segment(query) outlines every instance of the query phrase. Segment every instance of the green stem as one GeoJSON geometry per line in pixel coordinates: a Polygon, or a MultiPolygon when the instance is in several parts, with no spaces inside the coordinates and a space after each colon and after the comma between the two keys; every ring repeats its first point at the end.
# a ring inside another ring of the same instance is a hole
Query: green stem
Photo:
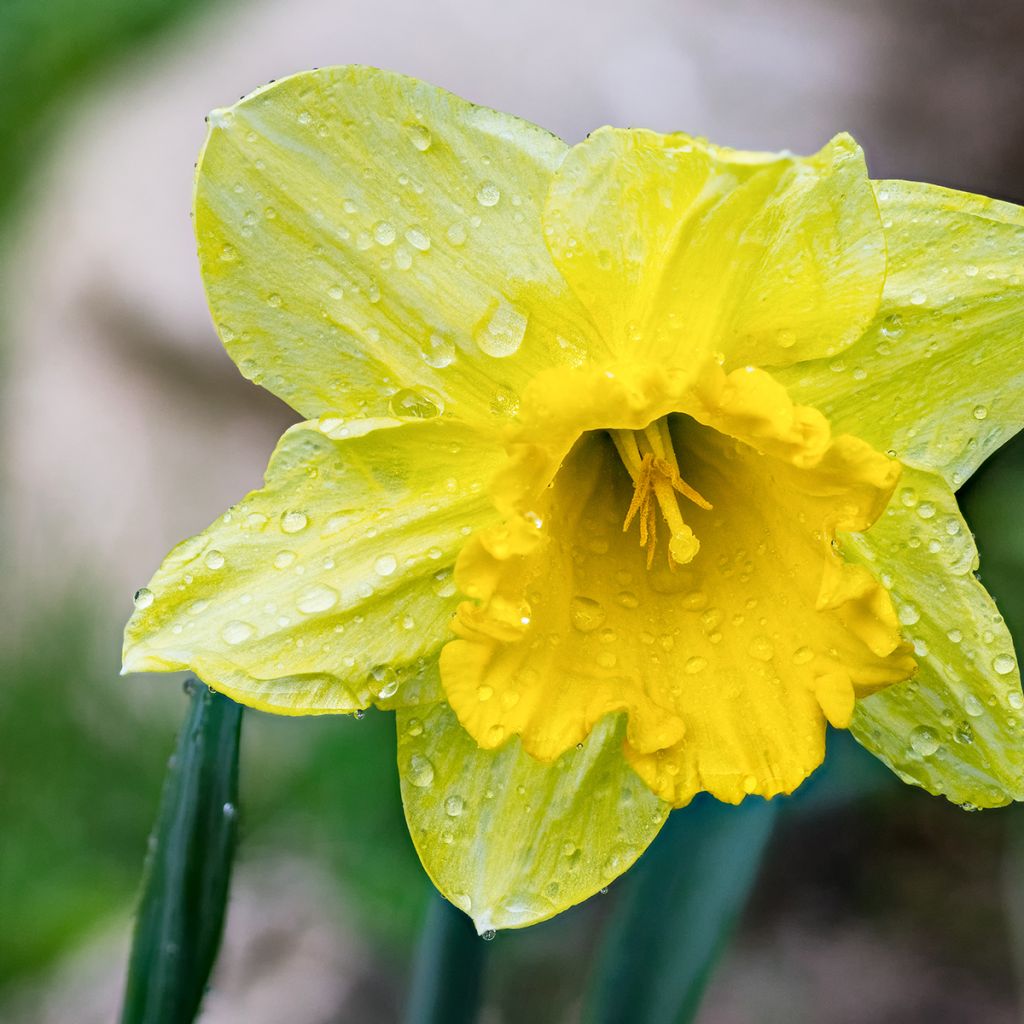
{"type": "Polygon", "coordinates": [[[477,935],[469,918],[436,893],[432,893],[426,919],[421,934],[414,967],[412,984],[405,1018],[406,1024],[472,1024],[477,1018],[482,991],[485,944],[477,935]]]}
{"type": "Polygon", "coordinates": [[[191,1024],[196,1015],[220,944],[237,831],[238,760],[242,707],[200,684],[189,683],[190,707],[169,764],[145,870],[125,993],[121,1024],[191,1024]]]}
{"type": "Polygon", "coordinates": [[[592,979],[583,1016],[585,1024],[686,1024],[695,1018],[706,986],[747,901],[776,818],[777,803],[751,798],[737,807],[722,805],[708,797],[699,797],[690,806],[671,815],[657,840],[620,884],[616,902],[592,979]]]}

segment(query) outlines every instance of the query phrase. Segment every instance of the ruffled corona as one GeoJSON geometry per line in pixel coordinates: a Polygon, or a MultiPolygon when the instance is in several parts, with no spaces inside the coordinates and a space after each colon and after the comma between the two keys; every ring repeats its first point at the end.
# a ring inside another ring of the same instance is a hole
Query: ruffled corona
{"type": "Polygon", "coordinates": [[[685,804],[701,789],[733,803],[754,792],[767,796],[793,790],[821,761],[826,723],[848,726],[856,698],[909,677],[915,668],[887,593],[864,568],[844,562],[840,533],[867,530],[883,511],[899,477],[899,465],[851,436],[832,437],[826,420],[812,409],[796,406],[766,372],[745,368],[726,374],[713,362],[676,396],[659,387],[643,401],[643,374],[630,373],[631,406],[620,399],[614,370],[552,374],[528,392],[517,427],[510,432],[510,465],[497,481],[507,520],[476,535],[458,556],[455,584],[472,599],[460,605],[454,627],[458,637],[441,651],[442,681],[453,709],[481,747],[494,748],[518,734],[530,755],[549,762],[584,739],[602,715],[622,711],[628,714],[626,756],[652,789],[672,804],[685,804]],[[572,392],[576,431],[548,395],[572,392]],[[665,558],[654,558],[659,532],[667,539],[665,558]],[[629,527],[640,517],[639,544],[629,527]],[[676,496],[688,501],[685,523],[676,496]]]}

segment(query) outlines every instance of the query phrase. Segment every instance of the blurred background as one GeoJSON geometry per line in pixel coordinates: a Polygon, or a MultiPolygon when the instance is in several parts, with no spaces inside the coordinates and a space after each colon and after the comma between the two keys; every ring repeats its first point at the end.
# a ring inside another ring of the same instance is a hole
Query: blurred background
{"type": "MultiPolygon", "coordinates": [[[[218,345],[203,302],[189,221],[192,166],[204,137],[203,114],[274,78],[315,66],[356,61],[400,70],[549,127],[572,143],[601,123],[686,130],[741,147],[812,151],[843,128],[864,144],[874,176],[915,178],[1024,201],[1024,6],[1015,0],[631,0],[375,0],[4,0],[0,5],[0,406],[2,422],[0,689],[0,1020],[14,1024],[110,1022],[119,1003],[137,885],[167,757],[185,707],[179,678],[118,676],[121,629],[132,600],[167,550],[259,483],[269,451],[293,413],[242,379],[218,345]]],[[[1014,809],[972,815],[902,785],[845,737],[836,737],[827,766],[783,809],[756,890],[698,1016],[701,1024],[1020,1021],[1024,925],[1024,814],[1014,809]]],[[[209,1024],[319,1024],[398,1021],[429,888],[401,821],[391,716],[371,712],[362,720],[288,720],[248,713],[243,729],[242,840],[224,948],[202,1019],[209,1024]]],[[[611,911],[626,877],[606,895],[529,932],[501,934],[488,948],[485,1021],[573,1022],[595,963],[596,924],[611,911]]],[[[1018,637],[1024,637],[1024,445],[1007,446],[961,493],[983,554],[982,574],[1018,637]]]]}

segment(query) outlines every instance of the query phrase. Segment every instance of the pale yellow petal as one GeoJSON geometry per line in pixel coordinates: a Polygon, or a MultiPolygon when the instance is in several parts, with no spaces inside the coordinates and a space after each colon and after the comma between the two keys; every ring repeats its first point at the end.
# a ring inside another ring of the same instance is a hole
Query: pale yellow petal
{"type": "Polygon", "coordinates": [[[626,870],[656,836],[668,812],[668,806],[653,795],[621,757],[622,723],[613,717],[600,723],[579,750],[569,750],[553,765],[541,765],[514,741],[498,751],[481,750],[444,703],[428,707],[403,709],[398,716],[398,758],[404,807],[412,839],[428,873],[444,896],[472,917],[479,932],[527,926],[550,917],[598,892],[626,870]]]}
{"type": "Polygon", "coordinates": [[[712,352],[720,352],[727,367],[785,365],[797,360],[837,352],[854,342],[875,314],[885,274],[885,245],[877,208],[860,149],[848,136],[838,136],[816,155],[754,154],[722,149],[688,136],[605,128],[571,150],[556,173],[544,214],[548,240],[555,261],[619,356],[684,367],[712,352]]]}
{"type": "Polygon", "coordinates": [[[1024,698],[1012,640],[992,599],[974,574],[978,561],[973,537],[948,486],[938,476],[908,468],[887,512],[864,537],[856,538],[849,547],[890,586],[904,631],[913,644],[919,669],[915,678],[858,702],[851,729],[856,738],[906,780],[960,804],[989,808],[1024,798],[1024,698]]]}
{"type": "Polygon", "coordinates": [[[141,594],[125,635],[125,671],[193,671],[206,683],[251,706],[286,714],[352,711],[373,702],[385,706],[428,699],[438,694],[434,654],[448,636],[448,624],[458,600],[451,567],[468,534],[495,519],[485,484],[503,455],[490,441],[464,425],[438,419],[408,422],[374,421],[342,425],[330,420],[297,425],[285,434],[268,467],[265,487],[248,495],[204,532],[176,547],[141,594]]]}
{"type": "Polygon", "coordinates": [[[820,407],[839,429],[857,433],[882,451],[890,450],[906,463],[937,472],[956,489],[984,459],[1022,427],[1024,411],[1024,209],[1016,205],[924,184],[898,181],[875,182],[888,244],[888,273],[879,314],[861,339],[838,358],[791,366],[780,375],[797,399],[820,407]]]}
{"type": "Polygon", "coordinates": [[[516,395],[537,368],[582,360],[593,333],[581,308],[552,264],[541,236],[540,213],[551,175],[566,151],[564,143],[536,126],[473,104],[417,80],[373,68],[350,66],[307,71],[264,87],[228,109],[215,111],[196,175],[195,224],[204,284],[218,331],[243,373],[281,397],[308,418],[334,412],[350,417],[402,415],[407,407],[434,407],[477,422],[503,419],[515,411],[516,395]]]}

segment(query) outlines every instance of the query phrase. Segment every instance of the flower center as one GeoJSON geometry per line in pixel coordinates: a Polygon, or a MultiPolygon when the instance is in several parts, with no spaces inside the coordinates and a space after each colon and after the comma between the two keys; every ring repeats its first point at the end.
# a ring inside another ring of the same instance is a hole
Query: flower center
{"type": "Polygon", "coordinates": [[[701,547],[699,541],[683,518],[677,497],[681,495],[703,509],[709,510],[713,507],[701,494],[682,479],[666,416],[639,430],[613,430],[609,431],[619,455],[633,482],[634,494],[623,524],[623,531],[628,531],[635,518],[639,523],[640,544],[647,548],[647,565],[652,566],[657,542],[658,508],[670,531],[669,550],[670,565],[689,563],[701,547]]]}

